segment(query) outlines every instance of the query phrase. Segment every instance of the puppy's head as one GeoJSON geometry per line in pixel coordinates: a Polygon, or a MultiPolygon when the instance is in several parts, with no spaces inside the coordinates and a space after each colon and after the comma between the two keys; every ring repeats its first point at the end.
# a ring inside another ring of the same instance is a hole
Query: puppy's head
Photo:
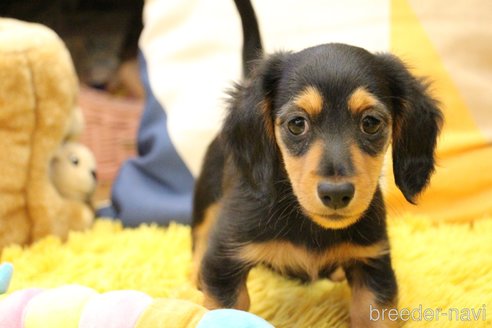
{"type": "Polygon", "coordinates": [[[236,163],[248,183],[255,189],[272,188],[279,171],[285,172],[303,211],[318,224],[326,228],[344,228],[356,222],[368,207],[376,190],[387,148],[392,143],[395,181],[407,200],[413,203],[416,196],[425,188],[434,169],[434,150],[442,118],[436,103],[427,93],[426,86],[412,75],[396,57],[389,55],[374,55],[362,49],[340,44],[329,44],[306,49],[300,52],[278,54],[264,60],[259,66],[249,85],[237,91],[233,105],[225,123],[224,137],[236,163]]]}

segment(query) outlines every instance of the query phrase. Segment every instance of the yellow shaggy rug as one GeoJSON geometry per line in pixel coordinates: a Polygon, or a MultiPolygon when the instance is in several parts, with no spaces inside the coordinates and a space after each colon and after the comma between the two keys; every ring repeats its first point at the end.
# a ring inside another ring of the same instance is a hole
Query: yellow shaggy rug
{"type": "MultiPolygon", "coordinates": [[[[189,279],[191,266],[190,231],[188,227],[174,224],[165,229],[154,225],[143,225],[135,229],[125,229],[116,221],[98,220],[92,230],[82,233],[72,233],[66,243],[61,243],[57,238],[49,237],[27,248],[13,246],[4,250],[0,261],[13,263],[15,270],[10,291],[32,287],[44,287],[49,288],[74,283],[88,286],[100,292],[121,289],[132,289],[142,291],[154,297],[168,297],[201,302],[201,293],[194,288],[189,279]]],[[[423,218],[407,217],[390,222],[390,234],[395,268],[400,290],[399,312],[406,317],[405,327],[492,327],[492,219],[485,219],[466,224],[437,224],[423,218]]],[[[350,291],[346,283],[335,283],[323,281],[308,285],[285,279],[263,268],[256,268],[250,275],[248,283],[252,305],[251,311],[264,318],[277,327],[348,327],[348,303],[350,291]]]]}

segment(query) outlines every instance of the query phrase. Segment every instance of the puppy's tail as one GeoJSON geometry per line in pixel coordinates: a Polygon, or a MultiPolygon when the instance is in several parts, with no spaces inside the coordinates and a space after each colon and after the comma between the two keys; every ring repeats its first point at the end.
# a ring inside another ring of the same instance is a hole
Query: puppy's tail
{"type": "Polygon", "coordinates": [[[250,77],[256,60],[262,57],[263,53],[263,49],[259,27],[255,12],[250,0],[234,0],[235,4],[240,16],[242,25],[243,35],[243,49],[242,53],[243,75],[246,79],[250,77]]]}

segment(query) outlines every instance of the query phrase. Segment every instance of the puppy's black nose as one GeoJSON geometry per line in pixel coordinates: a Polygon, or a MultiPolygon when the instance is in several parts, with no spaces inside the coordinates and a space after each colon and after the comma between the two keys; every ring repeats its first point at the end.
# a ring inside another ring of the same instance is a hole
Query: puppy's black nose
{"type": "Polygon", "coordinates": [[[91,170],[91,174],[94,180],[97,180],[97,172],[95,170],[91,170]]]}
{"type": "Polygon", "coordinates": [[[322,182],[317,186],[318,195],[324,205],[333,209],[340,209],[345,207],[349,204],[352,199],[354,195],[355,190],[354,185],[350,183],[336,184],[322,182]]]}

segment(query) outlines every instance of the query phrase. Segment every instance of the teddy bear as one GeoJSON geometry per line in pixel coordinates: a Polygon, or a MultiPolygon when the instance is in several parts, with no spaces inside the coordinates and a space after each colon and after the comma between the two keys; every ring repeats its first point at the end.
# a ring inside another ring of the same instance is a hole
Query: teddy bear
{"type": "Polygon", "coordinates": [[[90,205],[79,199],[66,198],[56,188],[51,180],[50,173],[53,158],[64,141],[72,139],[81,129],[81,113],[77,105],[78,81],[71,58],[63,42],[53,31],[42,25],[5,18],[0,18],[0,148],[2,152],[0,159],[0,250],[11,243],[24,244],[33,242],[47,235],[54,234],[65,240],[69,231],[86,229],[91,225],[94,215],[90,205]]]}
{"type": "Polygon", "coordinates": [[[72,141],[67,141],[61,145],[55,154],[51,162],[50,169],[50,176],[53,183],[60,194],[64,198],[76,200],[87,204],[93,208],[93,195],[96,188],[97,177],[96,168],[96,161],[93,154],[87,147],[80,143],[72,141]]]}

